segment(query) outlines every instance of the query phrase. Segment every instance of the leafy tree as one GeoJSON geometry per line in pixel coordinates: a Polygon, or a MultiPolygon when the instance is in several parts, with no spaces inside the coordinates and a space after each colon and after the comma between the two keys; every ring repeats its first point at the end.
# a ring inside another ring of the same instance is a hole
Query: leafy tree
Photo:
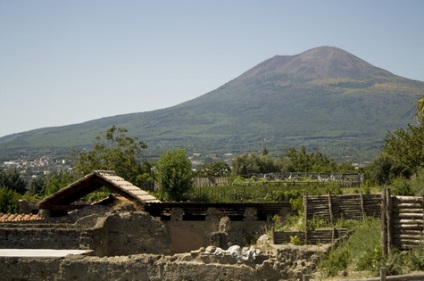
{"type": "Polygon", "coordinates": [[[157,171],[156,178],[160,186],[160,193],[163,198],[169,200],[183,200],[185,193],[192,189],[192,184],[193,176],[191,163],[186,154],[186,150],[182,148],[178,148],[176,149],[167,151],[167,152],[161,155],[157,163],[157,171]]]}
{"type": "Polygon", "coordinates": [[[45,178],[44,183],[44,187],[43,194],[47,196],[52,194],[58,191],[62,188],[65,187],[74,181],[74,176],[68,173],[64,173],[60,172],[62,173],[57,173],[45,178]]]}
{"type": "Polygon", "coordinates": [[[294,148],[290,148],[286,150],[286,154],[292,164],[292,172],[311,172],[312,168],[312,164],[310,159],[310,155],[307,154],[306,149],[303,145],[299,151],[298,151],[294,148]]]}
{"type": "Polygon", "coordinates": [[[19,211],[19,203],[20,195],[15,191],[9,188],[5,187],[0,187],[0,213],[18,213],[19,211]]]}
{"type": "Polygon", "coordinates": [[[409,168],[396,163],[387,155],[381,152],[365,169],[366,177],[371,180],[378,185],[391,184],[392,180],[399,177],[405,178],[409,178],[412,173],[409,168]]]}
{"type": "Polygon", "coordinates": [[[281,156],[282,157],[277,157],[275,160],[275,164],[279,169],[280,172],[287,172],[294,171],[293,165],[292,164],[289,158],[281,156]]]}
{"type": "Polygon", "coordinates": [[[33,178],[29,181],[28,192],[32,195],[44,195],[45,189],[45,179],[42,177],[36,177],[34,178],[33,178]]]}
{"type": "Polygon", "coordinates": [[[0,187],[4,187],[17,192],[23,195],[26,191],[26,184],[25,180],[21,178],[17,170],[15,169],[13,170],[0,170],[0,187]]]}
{"type": "Polygon", "coordinates": [[[199,166],[197,169],[197,174],[198,176],[209,177],[216,177],[223,176],[227,175],[230,171],[231,170],[229,166],[223,161],[217,161],[215,162],[207,163],[199,166]]]}
{"type": "Polygon", "coordinates": [[[313,152],[309,154],[306,152],[306,148],[302,146],[300,150],[296,150],[295,148],[290,148],[286,150],[286,154],[289,159],[291,163],[291,168],[290,172],[305,172],[324,173],[328,173],[335,172],[338,168],[335,162],[319,152],[313,152]]]}
{"type": "Polygon", "coordinates": [[[233,167],[233,173],[236,175],[247,176],[251,174],[260,173],[269,173],[278,172],[279,168],[276,164],[274,160],[270,155],[266,154],[262,154],[260,155],[256,153],[247,153],[235,157],[232,163],[233,167]]]}
{"type": "Polygon", "coordinates": [[[74,152],[76,155],[76,162],[74,168],[77,174],[83,175],[91,173],[95,170],[112,170],[122,177],[136,185],[140,186],[146,178],[146,174],[150,174],[149,166],[145,163],[141,163],[142,150],[147,148],[147,145],[143,142],[134,137],[127,136],[127,129],[113,126],[105,132],[97,136],[95,140],[95,145],[93,149],[87,152],[74,152]]]}
{"type": "Polygon", "coordinates": [[[382,153],[388,157],[392,162],[398,166],[407,168],[413,172],[413,173],[418,174],[418,169],[424,165],[424,123],[420,126],[415,126],[408,124],[407,130],[401,129],[396,130],[394,133],[389,132],[384,139],[385,143],[383,146],[382,153]]]}

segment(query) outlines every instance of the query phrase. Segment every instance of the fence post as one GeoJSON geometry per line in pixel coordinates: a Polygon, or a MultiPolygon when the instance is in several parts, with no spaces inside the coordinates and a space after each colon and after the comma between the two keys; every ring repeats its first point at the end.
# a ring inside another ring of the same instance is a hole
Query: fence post
{"type": "Polygon", "coordinates": [[[380,267],[380,281],[386,281],[386,268],[384,267],[380,267]]]}
{"type": "Polygon", "coordinates": [[[329,209],[330,221],[332,225],[334,220],[333,214],[332,201],[332,199],[331,194],[329,192],[328,197],[328,201],[329,209]]]}
{"type": "Polygon", "coordinates": [[[360,193],[361,206],[361,210],[363,218],[364,219],[365,219],[367,215],[365,210],[365,206],[364,199],[362,191],[360,193]]]}
{"type": "MultiPolygon", "coordinates": [[[[422,205],[423,215],[423,220],[424,218],[424,193],[422,197],[422,203],[421,201],[422,205]]],[[[424,233],[424,220],[423,222],[423,230],[422,230],[424,233]]]]}
{"type": "Polygon", "coordinates": [[[308,242],[308,195],[306,192],[304,195],[304,208],[305,224],[305,244],[309,243],[308,242]]]}
{"type": "Polygon", "coordinates": [[[383,188],[381,196],[381,221],[382,225],[381,230],[381,236],[382,250],[383,258],[387,258],[388,251],[387,242],[387,229],[386,210],[386,188],[383,188]]]}
{"type": "Polygon", "coordinates": [[[387,253],[390,258],[391,254],[391,248],[393,245],[393,229],[392,224],[393,226],[392,219],[392,204],[391,191],[392,190],[388,189],[386,191],[386,206],[387,214],[386,212],[387,228],[387,253]]]}

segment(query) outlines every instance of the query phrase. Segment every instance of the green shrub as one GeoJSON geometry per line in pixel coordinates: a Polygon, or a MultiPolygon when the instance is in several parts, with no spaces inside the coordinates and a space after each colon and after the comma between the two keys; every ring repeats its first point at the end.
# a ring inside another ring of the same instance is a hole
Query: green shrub
{"type": "Polygon", "coordinates": [[[293,199],[303,198],[303,194],[301,191],[295,190],[285,190],[287,191],[281,190],[273,190],[271,193],[271,199],[275,201],[284,202],[289,202],[293,199]]]}
{"type": "Polygon", "coordinates": [[[325,193],[328,194],[335,195],[339,195],[343,194],[342,190],[339,184],[333,183],[325,185],[325,193]]]}
{"type": "Polygon", "coordinates": [[[82,199],[83,201],[94,202],[107,198],[110,196],[111,193],[112,192],[107,189],[103,187],[100,189],[88,194],[82,199]]]}
{"type": "Polygon", "coordinates": [[[274,224],[274,229],[277,231],[305,231],[306,228],[305,223],[304,216],[302,215],[291,215],[293,216],[286,217],[283,224],[280,220],[276,220],[274,224]]]}
{"type": "Polygon", "coordinates": [[[392,182],[391,186],[392,194],[394,195],[411,196],[415,195],[415,189],[414,191],[411,184],[411,180],[406,179],[402,178],[397,178],[392,182]]]}
{"type": "Polygon", "coordinates": [[[296,235],[292,236],[290,236],[290,243],[294,245],[302,245],[303,243],[300,238],[296,235]]]}
{"type": "Polygon", "coordinates": [[[324,220],[324,219],[313,216],[313,218],[312,219],[308,219],[307,226],[308,230],[312,230],[312,231],[316,229],[324,227],[329,225],[329,223],[324,220]]]}
{"type": "Polygon", "coordinates": [[[330,276],[334,276],[338,275],[341,271],[346,270],[349,264],[350,260],[350,254],[348,249],[346,248],[340,248],[336,250],[331,250],[327,258],[320,263],[318,268],[324,275],[328,277],[330,276]]]}
{"type": "Polygon", "coordinates": [[[302,214],[304,213],[303,196],[300,196],[296,198],[291,198],[289,201],[292,207],[292,210],[297,214],[302,214]]]}

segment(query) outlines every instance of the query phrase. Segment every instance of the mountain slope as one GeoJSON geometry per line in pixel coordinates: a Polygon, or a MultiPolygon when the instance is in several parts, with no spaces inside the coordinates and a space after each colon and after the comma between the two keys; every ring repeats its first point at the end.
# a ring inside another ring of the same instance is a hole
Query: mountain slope
{"type": "Polygon", "coordinates": [[[353,55],[335,47],[318,47],[293,56],[276,56],[261,63],[217,89],[194,99],[167,109],[110,117],[69,126],[41,129],[5,137],[0,140],[0,154],[13,151],[25,151],[63,149],[79,145],[90,145],[96,134],[112,125],[128,128],[131,133],[147,143],[152,155],[180,144],[191,151],[204,152],[238,152],[256,151],[264,146],[281,154],[284,148],[306,146],[310,149],[318,149],[331,157],[354,156],[353,160],[367,160],[376,154],[386,133],[414,122],[415,105],[417,100],[424,95],[424,83],[400,77],[380,68],[373,66],[353,55]]]}

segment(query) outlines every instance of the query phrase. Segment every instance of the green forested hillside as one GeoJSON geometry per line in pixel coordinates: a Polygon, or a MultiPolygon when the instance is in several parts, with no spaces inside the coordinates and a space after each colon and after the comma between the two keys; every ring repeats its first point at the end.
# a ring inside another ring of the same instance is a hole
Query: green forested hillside
{"type": "Polygon", "coordinates": [[[257,151],[265,146],[273,153],[282,153],[285,148],[305,146],[310,150],[319,150],[325,154],[338,159],[345,157],[353,161],[369,160],[377,153],[386,133],[414,122],[415,107],[418,99],[424,95],[424,82],[406,79],[374,66],[340,49],[331,47],[319,47],[294,56],[277,56],[259,64],[238,77],[215,90],[190,101],[166,109],[109,117],[74,125],[36,130],[4,137],[0,139],[0,154],[3,158],[12,154],[39,150],[65,153],[70,147],[91,145],[95,135],[113,125],[127,128],[130,134],[138,137],[149,145],[148,154],[154,155],[175,146],[183,146],[190,152],[204,152],[215,153],[257,151]]]}

